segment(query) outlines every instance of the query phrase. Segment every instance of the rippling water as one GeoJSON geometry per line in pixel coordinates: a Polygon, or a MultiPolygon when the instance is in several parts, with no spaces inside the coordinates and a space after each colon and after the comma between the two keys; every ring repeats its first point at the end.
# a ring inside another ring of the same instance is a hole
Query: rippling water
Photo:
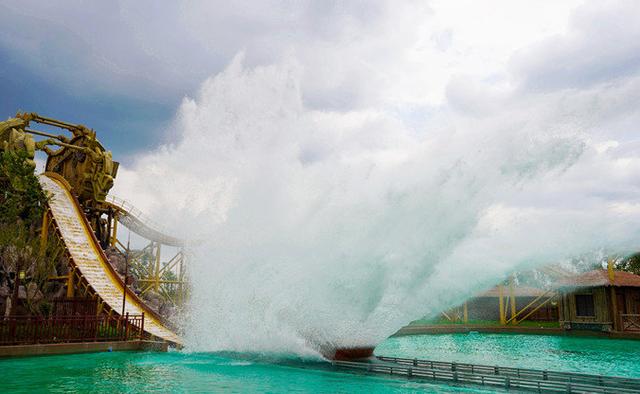
{"type": "Polygon", "coordinates": [[[564,371],[632,377],[640,378],[640,363],[637,358],[640,353],[640,341],[582,337],[472,333],[468,334],[429,335],[396,337],[389,339],[376,348],[376,354],[390,356],[428,359],[432,360],[484,364],[515,367],[564,371]]]}
{"type": "MultiPolygon", "coordinates": [[[[327,363],[283,356],[236,354],[171,352],[167,353],[107,352],[90,354],[36,357],[0,360],[1,392],[84,392],[105,393],[128,392],[203,392],[336,393],[463,392],[492,392],[478,389],[409,381],[400,378],[347,373],[333,370],[327,363]]],[[[388,339],[376,349],[376,354],[383,355],[486,364],[640,377],[640,365],[637,361],[640,345],[639,341],[568,337],[490,334],[451,334],[453,335],[409,336],[388,339]]]]}
{"type": "Polygon", "coordinates": [[[338,372],[330,369],[327,363],[281,358],[271,361],[262,357],[236,356],[207,353],[187,354],[178,352],[158,353],[116,352],[74,355],[52,356],[0,360],[1,392],[18,392],[22,393],[43,392],[113,393],[130,392],[192,393],[205,392],[228,393],[342,393],[467,392],[488,392],[466,388],[416,382],[391,377],[369,376],[338,372]]]}

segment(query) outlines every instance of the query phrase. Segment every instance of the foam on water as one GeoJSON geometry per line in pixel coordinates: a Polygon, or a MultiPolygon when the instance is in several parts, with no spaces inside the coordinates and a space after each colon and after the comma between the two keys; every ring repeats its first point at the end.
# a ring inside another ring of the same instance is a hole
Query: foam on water
{"type": "Polygon", "coordinates": [[[225,71],[206,81],[195,99],[184,99],[175,121],[180,141],[140,158],[130,171],[121,172],[120,187],[134,194],[125,195],[176,230],[205,242],[195,250],[189,267],[193,285],[187,336],[189,348],[199,350],[264,351],[314,355],[322,345],[353,346],[376,344],[413,319],[435,314],[496,282],[512,270],[591,255],[632,250],[638,234],[638,206],[625,200],[600,198],[608,191],[606,166],[612,166],[611,151],[595,149],[594,142],[569,121],[554,125],[538,115],[546,110],[527,103],[471,121],[453,115],[425,130],[412,130],[396,107],[330,112],[307,108],[299,85],[301,69],[292,58],[268,67],[246,68],[239,56],[225,71]],[[589,168],[599,168],[586,179],[589,168]]]}

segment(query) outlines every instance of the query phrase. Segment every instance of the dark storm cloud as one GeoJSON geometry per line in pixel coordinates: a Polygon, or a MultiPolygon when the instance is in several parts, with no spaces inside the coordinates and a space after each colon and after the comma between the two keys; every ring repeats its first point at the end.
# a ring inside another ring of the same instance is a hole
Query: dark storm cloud
{"type": "Polygon", "coordinates": [[[0,39],[0,80],[3,93],[0,103],[0,117],[12,116],[17,109],[42,112],[48,115],[85,123],[97,129],[117,130],[101,136],[109,146],[120,153],[130,152],[143,147],[148,148],[162,142],[162,126],[166,125],[183,97],[193,95],[202,81],[222,70],[238,52],[244,51],[246,65],[269,64],[291,51],[301,53],[311,64],[305,91],[309,104],[340,109],[350,108],[370,95],[363,94],[364,70],[357,71],[361,53],[355,49],[327,58],[312,48],[337,48],[340,41],[356,42],[365,38],[385,16],[385,2],[290,2],[286,1],[254,2],[164,2],[148,1],[104,3],[81,1],[55,3],[27,0],[0,2],[0,24],[4,25],[0,39]],[[342,65],[336,70],[336,56],[342,65]]]}

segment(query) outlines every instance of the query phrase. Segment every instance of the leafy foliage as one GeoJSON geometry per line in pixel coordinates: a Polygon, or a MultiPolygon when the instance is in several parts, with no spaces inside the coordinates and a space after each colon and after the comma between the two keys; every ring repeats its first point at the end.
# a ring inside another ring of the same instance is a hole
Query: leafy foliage
{"type": "Polygon", "coordinates": [[[41,224],[47,199],[37,179],[23,154],[10,152],[0,152],[0,286],[10,287],[12,295],[15,288],[15,276],[20,271],[25,271],[25,280],[20,284],[25,287],[26,297],[24,304],[28,312],[36,314],[46,313],[49,305],[44,295],[51,291],[50,287],[56,284],[49,283],[48,278],[55,269],[60,256],[59,248],[55,243],[49,242],[44,250],[41,250],[40,238],[37,230],[41,224]]]}
{"type": "Polygon", "coordinates": [[[10,225],[18,222],[22,222],[32,231],[38,224],[42,217],[47,198],[33,172],[33,168],[28,165],[24,154],[18,154],[10,152],[0,152],[0,225],[10,225]]]}
{"type": "Polygon", "coordinates": [[[640,275],[640,253],[636,253],[618,262],[616,268],[625,271],[640,275]]]}

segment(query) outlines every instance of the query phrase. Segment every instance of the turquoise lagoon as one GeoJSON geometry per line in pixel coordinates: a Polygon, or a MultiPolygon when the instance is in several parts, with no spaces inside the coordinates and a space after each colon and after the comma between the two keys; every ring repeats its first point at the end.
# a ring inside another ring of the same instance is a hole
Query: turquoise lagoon
{"type": "MultiPolygon", "coordinates": [[[[337,393],[472,392],[494,392],[475,387],[451,386],[385,376],[365,375],[334,370],[325,363],[289,357],[269,358],[263,355],[207,353],[188,353],[174,351],[167,353],[118,352],[6,359],[0,360],[3,392],[82,392],[105,393],[136,392],[174,392],[181,393],[204,392],[263,393],[337,393]]],[[[407,336],[390,338],[376,348],[376,354],[381,355],[531,368],[581,372],[633,377],[640,377],[640,341],[578,337],[489,334],[473,334],[407,336]]]]}

